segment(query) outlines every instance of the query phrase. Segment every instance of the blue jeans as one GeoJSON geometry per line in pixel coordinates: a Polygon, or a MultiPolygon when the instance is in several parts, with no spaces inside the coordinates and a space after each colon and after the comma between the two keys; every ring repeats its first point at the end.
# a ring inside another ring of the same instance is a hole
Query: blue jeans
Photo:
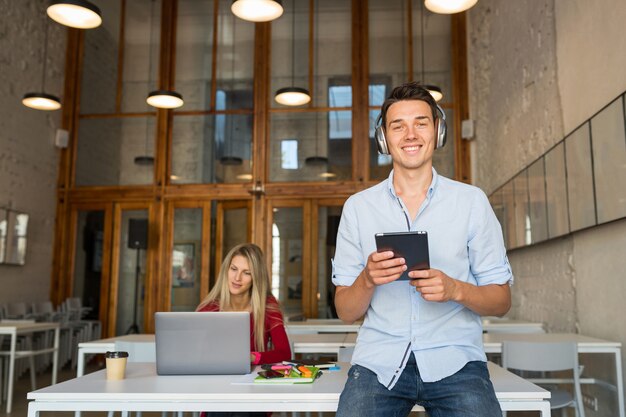
{"type": "Polygon", "coordinates": [[[339,400],[337,417],[396,417],[407,416],[415,404],[423,406],[430,417],[468,417],[472,416],[489,417],[502,417],[502,412],[488,373],[486,363],[478,361],[470,362],[455,374],[435,382],[423,382],[416,365],[415,358],[411,355],[407,365],[393,389],[389,390],[378,382],[376,374],[368,369],[358,365],[352,366],[348,374],[348,379],[339,400]]]}

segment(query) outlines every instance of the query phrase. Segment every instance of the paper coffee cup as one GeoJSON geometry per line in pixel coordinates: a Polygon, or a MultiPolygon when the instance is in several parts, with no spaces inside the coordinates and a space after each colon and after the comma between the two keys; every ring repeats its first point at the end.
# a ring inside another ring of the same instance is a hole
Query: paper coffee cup
{"type": "Polygon", "coordinates": [[[125,375],[125,370],[128,356],[129,356],[128,352],[122,351],[107,351],[105,355],[106,363],[106,372],[108,380],[120,380],[124,379],[125,375]]]}

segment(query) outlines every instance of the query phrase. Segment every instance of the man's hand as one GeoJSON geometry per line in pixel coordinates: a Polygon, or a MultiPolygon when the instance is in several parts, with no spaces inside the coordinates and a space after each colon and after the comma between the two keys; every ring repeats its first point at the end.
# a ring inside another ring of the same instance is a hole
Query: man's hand
{"type": "Polygon", "coordinates": [[[374,252],[369,255],[366,265],[364,269],[364,273],[368,286],[372,287],[385,284],[397,280],[407,268],[406,263],[404,258],[393,258],[394,254],[392,251],[387,251],[383,252],[374,252]]]}
{"type": "Polygon", "coordinates": [[[408,274],[411,279],[410,284],[419,292],[424,300],[436,302],[459,301],[460,282],[448,276],[440,270],[434,269],[411,271],[408,274]]]}
{"type": "Polygon", "coordinates": [[[411,279],[410,283],[421,295],[424,300],[435,302],[441,302],[454,301],[467,307],[479,315],[502,316],[511,308],[511,296],[509,284],[492,284],[479,286],[457,280],[436,269],[427,269],[429,270],[411,271],[408,274],[411,279]]]}

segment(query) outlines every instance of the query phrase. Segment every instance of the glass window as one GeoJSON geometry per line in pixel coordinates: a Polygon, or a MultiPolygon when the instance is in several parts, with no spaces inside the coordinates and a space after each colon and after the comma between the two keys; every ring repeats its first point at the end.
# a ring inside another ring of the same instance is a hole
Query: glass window
{"type": "Polygon", "coordinates": [[[337,232],[342,210],[342,206],[320,206],[318,209],[318,242],[317,277],[314,277],[317,281],[318,288],[317,297],[318,304],[317,309],[318,313],[317,318],[337,318],[337,314],[334,305],[334,300],[335,288],[331,281],[332,273],[331,261],[334,256],[336,244],[337,232]]]}
{"type": "Polygon", "coordinates": [[[174,237],[171,257],[172,261],[171,278],[171,311],[194,311],[200,301],[201,252],[202,244],[202,208],[176,208],[174,214],[174,237]]]}
{"type": "Polygon", "coordinates": [[[545,167],[546,187],[548,236],[551,238],[563,235],[569,233],[569,222],[567,204],[567,195],[565,165],[564,145],[562,141],[545,155],[545,167]]]}
{"type": "Polygon", "coordinates": [[[516,238],[516,247],[518,247],[531,244],[531,230],[529,210],[528,185],[527,170],[523,170],[512,180],[514,193],[516,238]]]}
{"type": "Polygon", "coordinates": [[[218,115],[196,116],[179,115],[173,119],[172,146],[172,160],[170,181],[177,184],[198,183],[222,183],[249,182],[251,178],[252,115],[244,114],[222,114],[218,115]]]}
{"type": "Polygon", "coordinates": [[[80,103],[80,110],[81,114],[105,113],[114,113],[118,110],[116,106],[116,95],[118,83],[118,57],[120,45],[121,9],[122,1],[93,0],[94,4],[100,8],[102,15],[102,25],[96,28],[84,31],[84,48],[82,64],[82,83],[80,103]]]}
{"type": "Polygon", "coordinates": [[[536,243],[547,239],[548,234],[547,221],[546,197],[544,164],[544,159],[541,158],[528,167],[529,206],[531,239],[531,243],[536,243]]]}
{"type": "Polygon", "coordinates": [[[131,185],[148,184],[153,182],[155,126],[155,117],[125,117],[123,118],[84,118],[79,121],[78,133],[79,137],[77,153],[76,170],[76,185],[83,186],[114,185],[131,185]]]}
{"type": "Polygon", "coordinates": [[[177,91],[183,95],[185,101],[184,110],[209,110],[211,102],[212,68],[213,64],[214,0],[178,0],[176,39],[176,79],[175,83],[177,91]]]}
{"type": "Polygon", "coordinates": [[[569,215],[571,231],[579,230],[596,224],[596,219],[592,173],[590,153],[591,154],[589,135],[589,123],[585,124],[569,135],[565,140],[565,148],[569,215]]]}
{"type": "MultiPolygon", "coordinates": [[[[269,180],[275,182],[308,181],[329,181],[351,179],[352,150],[351,127],[349,137],[329,139],[330,131],[329,112],[312,112],[276,113],[271,114],[271,129],[270,134],[271,142],[269,168],[269,180]],[[287,145],[290,153],[284,154],[287,145]],[[297,162],[293,152],[297,151],[297,162]],[[287,160],[289,168],[283,166],[287,160]]],[[[348,120],[347,125],[351,126],[352,111],[337,112],[337,117],[348,120]]]]}
{"type": "Polygon", "coordinates": [[[595,183],[595,192],[598,214],[598,223],[606,222],[626,216],[626,139],[623,104],[621,96],[591,120],[593,147],[593,167],[595,183]]]}
{"type": "Polygon", "coordinates": [[[299,207],[274,207],[273,212],[272,237],[272,250],[271,271],[272,293],[280,303],[283,314],[287,317],[301,315],[303,311],[302,307],[303,291],[303,255],[302,251],[303,237],[303,209],[299,207]]]}

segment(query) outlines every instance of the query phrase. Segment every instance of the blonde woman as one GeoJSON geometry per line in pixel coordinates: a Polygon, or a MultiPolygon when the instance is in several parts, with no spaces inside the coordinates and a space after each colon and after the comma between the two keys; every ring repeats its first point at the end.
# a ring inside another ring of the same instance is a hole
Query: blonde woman
{"type": "Polygon", "coordinates": [[[270,294],[270,282],[263,254],[260,248],[255,244],[247,243],[236,246],[229,251],[222,263],[216,284],[196,310],[200,312],[225,311],[247,311],[251,313],[250,331],[251,363],[255,365],[273,363],[291,359],[291,351],[284,325],[283,317],[276,299],[270,294]]]}

